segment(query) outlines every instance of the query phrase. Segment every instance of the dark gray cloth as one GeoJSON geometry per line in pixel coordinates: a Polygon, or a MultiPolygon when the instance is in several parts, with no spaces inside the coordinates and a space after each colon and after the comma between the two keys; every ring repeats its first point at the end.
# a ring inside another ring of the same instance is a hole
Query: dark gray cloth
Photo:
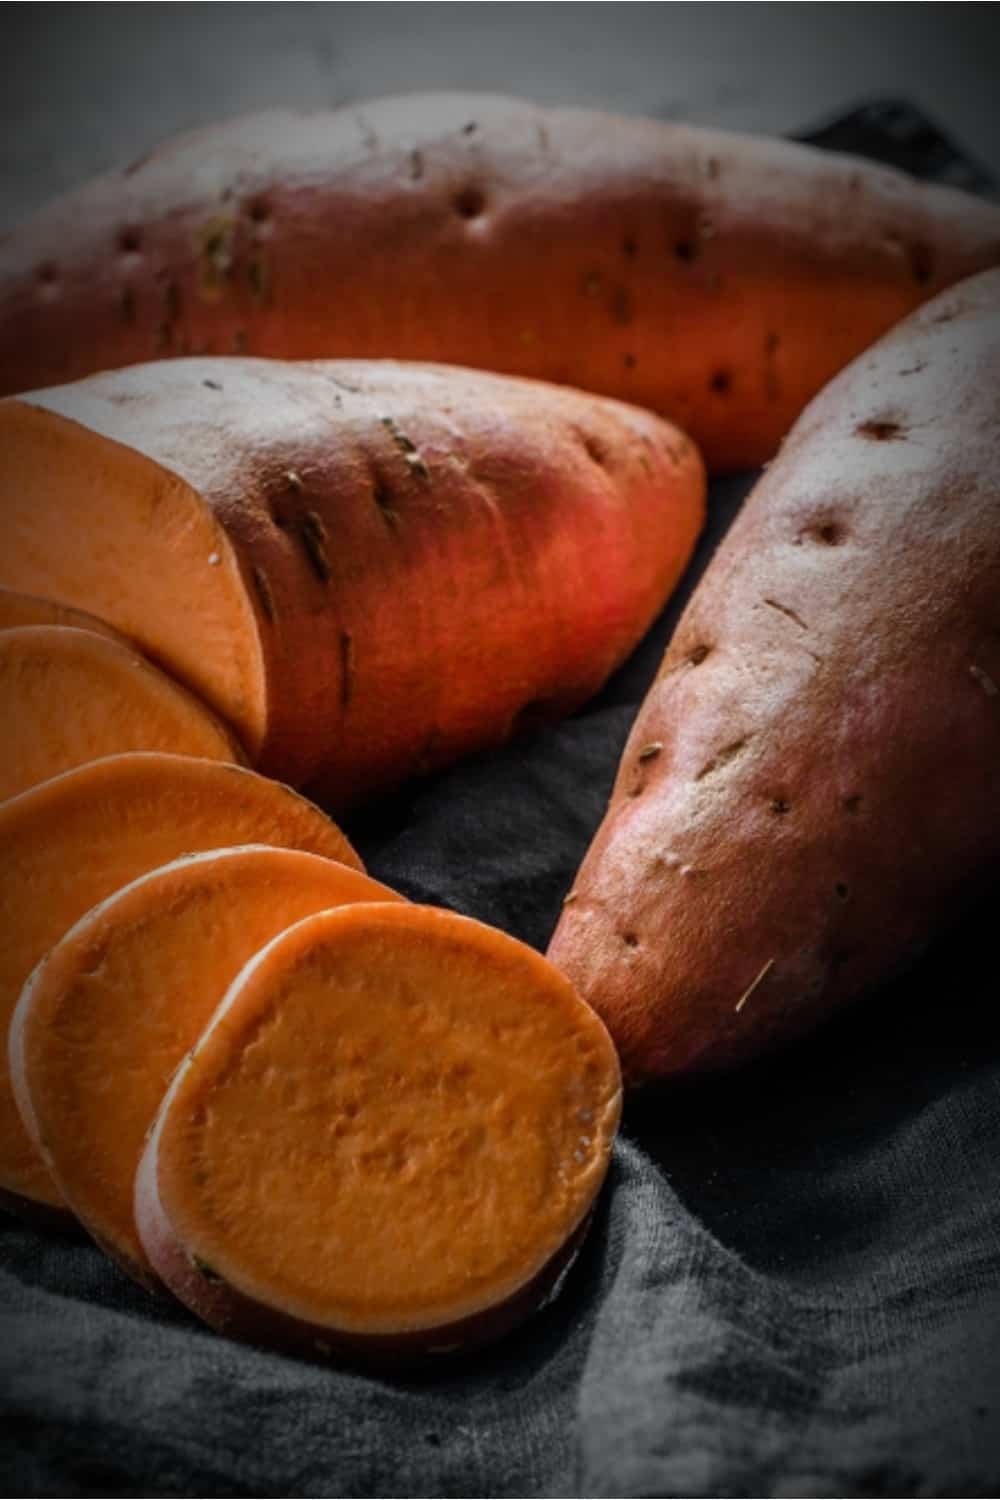
{"type": "MultiPolygon", "coordinates": [[[[400,1381],[312,1365],[234,1344],[202,1328],[182,1310],[152,1301],[85,1242],[40,1234],[5,1219],[0,1227],[0,1478],[6,1494],[391,1496],[670,1495],[709,1496],[994,1495],[1000,1487],[1000,1027],[989,903],[888,990],[785,1055],[726,1079],[649,1093],[632,1101],[595,1226],[558,1302],[498,1347],[427,1381],[400,1381]]],[[[601,814],[628,727],[684,598],[680,596],[596,702],[569,722],[405,791],[351,827],[372,873],[416,899],[450,905],[544,948],[564,893],[601,814]]],[[[877,155],[912,149],[925,124],[892,106],[893,127],[871,110],[856,118],[856,139],[877,155]]],[[[713,487],[712,524],[684,590],[689,590],[747,486],[733,480],[713,487]]],[[[947,176],[955,157],[935,136],[920,160],[947,176]]]]}

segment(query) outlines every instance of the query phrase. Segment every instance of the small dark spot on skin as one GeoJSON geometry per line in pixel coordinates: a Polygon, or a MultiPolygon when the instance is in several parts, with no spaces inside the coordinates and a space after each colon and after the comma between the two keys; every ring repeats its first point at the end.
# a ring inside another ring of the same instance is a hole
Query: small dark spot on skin
{"type": "Polygon", "coordinates": [[[423,153],[418,149],[414,148],[410,153],[409,160],[409,168],[411,180],[418,181],[424,176],[424,160],[423,153]]]}
{"type": "Polygon", "coordinates": [[[607,461],[607,455],[603,445],[596,437],[588,435],[584,440],[584,448],[588,456],[594,464],[600,467],[604,467],[607,461]]]}
{"type": "Polygon", "coordinates": [[[711,648],[706,644],[699,644],[689,653],[688,660],[692,666],[700,665],[707,657],[710,653],[711,648]]]}
{"type": "Polygon", "coordinates": [[[134,294],[131,288],[126,286],[121,289],[119,296],[119,310],[122,320],[127,323],[134,323],[136,319],[136,306],[134,294]]]}
{"type": "Polygon", "coordinates": [[[478,129],[476,121],[471,121],[462,127],[462,135],[471,135],[478,129]]]}
{"type": "Polygon", "coordinates": [[[773,356],[776,352],[780,344],[780,336],[775,332],[770,332],[766,335],[765,342],[765,354],[769,357],[773,356]]]}
{"type": "Polygon", "coordinates": [[[220,382],[210,378],[205,378],[202,382],[202,384],[205,388],[216,391],[221,391],[223,388],[220,382]]]}
{"type": "Polygon", "coordinates": [[[626,353],[623,360],[624,368],[628,370],[631,370],[635,368],[637,363],[635,355],[630,353],[626,353]]]}
{"type": "Polygon", "coordinates": [[[721,369],[713,373],[709,382],[709,387],[712,392],[718,395],[726,395],[732,390],[732,377],[729,371],[721,369]]]}
{"type": "Polygon", "coordinates": [[[851,814],[855,814],[859,812],[862,806],[863,800],[860,795],[852,795],[843,799],[843,807],[845,811],[851,814]]]}
{"type": "Polygon", "coordinates": [[[831,521],[807,528],[796,540],[796,544],[800,544],[803,536],[828,546],[836,546],[842,544],[846,538],[846,531],[835,522],[831,521]]]}
{"type": "Polygon", "coordinates": [[[51,286],[55,284],[58,278],[58,273],[55,264],[50,262],[46,262],[39,266],[37,272],[37,278],[40,283],[44,285],[51,286]]]}
{"type": "Polygon", "coordinates": [[[271,212],[268,204],[263,198],[252,199],[247,209],[249,217],[254,224],[260,225],[265,223],[271,218],[271,212]]]}
{"type": "Polygon", "coordinates": [[[269,504],[269,509],[272,521],[278,528],[284,531],[289,531],[293,528],[295,521],[294,513],[285,497],[271,497],[269,504]]]}
{"type": "Polygon", "coordinates": [[[900,439],[904,436],[903,429],[898,422],[891,420],[869,419],[859,424],[855,429],[858,436],[877,441],[886,441],[900,439]]]}
{"type": "Polygon", "coordinates": [[[638,252],[638,244],[635,238],[631,236],[627,236],[622,243],[622,251],[627,258],[634,259],[638,252]]]}
{"type": "Polygon", "coordinates": [[[137,255],[141,248],[141,235],[137,228],[126,228],[120,232],[118,239],[118,247],[121,254],[128,256],[137,255]]]}
{"type": "Polygon", "coordinates": [[[744,737],[725,746],[703,766],[694,779],[698,782],[721,769],[734,759],[745,747],[748,742],[748,737],[744,737]]]}
{"type": "Polygon", "coordinates": [[[698,246],[692,240],[679,240],[674,243],[673,252],[676,259],[685,263],[689,263],[695,260],[699,252],[698,246]]]}
{"type": "Polygon", "coordinates": [[[485,195],[480,189],[473,186],[467,186],[458,193],[453,201],[457,213],[466,220],[471,220],[481,216],[484,212],[486,204],[485,195]]]}
{"type": "Polygon", "coordinates": [[[771,800],[770,809],[775,815],[785,815],[790,811],[791,805],[789,801],[782,797],[776,797],[771,800]]]}
{"type": "Polygon", "coordinates": [[[848,191],[852,193],[856,193],[860,191],[862,186],[862,177],[860,173],[854,172],[849,176],[847,184],[848,191]]]}
{"type": "Polygon", "coordinates": [[[638,798],[642,793],[644,789],[644,783],[638,782],[630,788],[627,795],[631,799],[638,798]]]}
{"type": "Polygon", "coordinates": [[[399,517],[398,512],[394,505],[392,492],[383,481],[376,479],[373,485],[373,500],[387,525],[394,530],[398,527],[399,517]]]}
{"type": "Polygon", "coordinates": [[[638,947],[639,940],[636,934],[632,932],[623,933],[623,941],[627,947],[634,949],[638,947]]]}
{"type": "Polygon", "coordinates": [[[835,885],[835,890],[837,897],[841,900],[847,900],[850,894],[850,889],[848,883],[839,880],[835,885]]]}
{"type": "Polygon", "coordinates": [[[721,164],[717,158],[711,157],[707,159],[706,170],[707,175],[710,180],[717,180],[721,172],[721,164]]]}
{"type": "Polygon", "coordinates": [[[273,623],[275,615],[273,595],[267,575],[260,567],[254,566],[252,570],[252,576],[255,588],[264,616],[269,622],[273,623]]]}
{"type": "Polygon", "coordinates": [[[331,568],[325,551],[326,533],[321,517],[314,511],[308,511],[299,519],[299,535],[309,563],[320,582],[325,583],[329,581],[331,574],[331,568]]]}
{"type": "Polygon", "coordinates": [[[908,257],[911,271],[914,281],[919,285],[926,285],[933,277],[933,256],[928,246],[921,242],[914,242],[909,246],[908,257]]]}

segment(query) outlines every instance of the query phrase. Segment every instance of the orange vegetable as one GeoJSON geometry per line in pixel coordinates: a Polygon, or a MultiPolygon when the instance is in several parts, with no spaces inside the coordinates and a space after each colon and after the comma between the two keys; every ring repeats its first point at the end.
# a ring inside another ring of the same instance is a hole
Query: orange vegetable
{"type": "Polygon", "coordinates": [[[195,1043],[238,970],[270,939],[308,914],[352,902],[399,901],[401,897],[355,870],[307,852],[263,846],[244,846],[190,855],[140,877],[91,910],[52,948],[24,989],[11,1028],[11,1074],[21,1115],[67,1203],[104,1250],[137,1280],[156,1290],[158,1282],[138,1240],[133,1217],[134,1178],[146,1135],[175,1069],[195,1043]]]}
{"type": "Polygon", "coordinates": [[[261,360],[177,360],[98,376],[79,384],[0,403],[0,485],[6,512],[0,579],[93,610],[133,637],[143,651],[194,690],[234,729],[260,769],[296,784],[314,782],[333,806],[508,738],[517,729],[566,714],[595,692],[645,632],[684,568],[703,518],[704,478],[699,456],[677,430],[643,412],[583,394],[465,370],[351,362],[296,366],[261,360]]]}
{"type": "Polygon", "coordinates": [[[39,624],[0,631],[0,721],[7,729],[0,751],[0,800],[88,761],[132,750],[158,750],[217,760],[242,761],[244,756],[230,732],[199,701],[123,643],[88,630],[39,624]]]}
{"type": "Polygon", "coordinates": [[[147,1254],[166,1284],[205,1320],[227,1333],[311,1352],[394,1358],[466,1348],[512,1327],[552,1290],[578,1243],[606,1170],[621,1103],[618,1062],[604,1027],[559,973],[525,945],[469,919],[426,907],[357,905],[307,918],[272,941],[245,967],[164,1099],[137,1178],[136,1219],[147,1254]]]}
{"type": "MultiPolygon", "coordinates": [[[[136,877],[182,855],[229,844],[257,842],[304,849],[358,868],[360,863],[344,836],[319,810],[288,789],[238,766],[173,755],[139,752],[94,761],[44,783],[0,805],[0,1025],[5,1036],[22,987],[42,957],[87,910],[136,877]]],[[[23,1126],[14,1101],[4,1047],[0,1061],[0,1187],[8,1206],[64,1208],[63,1199],[23,1126]]]]}
{"type": "Polygon", "coordinates": [[[551,943],[550,955],[605,1018],[632,1081],[730,1067],[817,1026],[831,1013],[882,986],[982,889],[1000,854],[996,775],[1000,757],[1000,343],[1000,270],[969,280],[912,315],[839,376],[808,408],[720,546],[680,622],[625,749],[611,801],[551,943]]]}
{"type": "Polygon", "coordinates": [[[549,109],[508,97],[458,93],[375,100],[330,113],[270,112],[181,135],[132,165],[75,188],[8,237],[0,250],[0,391],[8,393],[154,358],[200,352],[304,358],[347,355],[442,360],[573,384],[641,404],[676,420],[700,446],[711,470],[752,468],[771,456],[802,406],[831,376],[903,315],[950,283],[1000,261],[1000,206],[861,160],[782,141],[581,110],[549,109]]]}

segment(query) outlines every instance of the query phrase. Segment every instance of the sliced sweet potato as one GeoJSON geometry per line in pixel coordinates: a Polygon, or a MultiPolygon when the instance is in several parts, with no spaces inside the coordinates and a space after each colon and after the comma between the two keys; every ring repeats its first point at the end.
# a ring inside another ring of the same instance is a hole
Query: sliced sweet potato
{"type": "Polygon", "coordinates": [[[237,359],[163,361],[0,404],[0,483],[5,519],[0,581],[34,589],[104,615],[232,725],[258,767],[294,784],[317,783],[331,806],[507,739],[514,730],[568,713],[597,689],[651,623],[684,568],[703,518],[704,478],[700,459],[687,439],[652,415],[581,393],[464,370],[356,362],[303,365],[237,359]]]}
{"type": "Polygon", "coordinates": [[[731,1066],[814,1027],[834,1010],[874,990],[912,958],[994,872],[1000,852],[1000,627],[1000,271],[963,282],[913,315],[839,376],[807,409],[713,558],[675,633],[626,746],[607,815],[585,859],[549,951],[605,1019],[632,1080],[731,1066]]]}
{"type": "Polygon", "coordinates": [[[245,758],[232,733],[196,698],[123,643],[74,626],[40,625],[0,630],[0,722],[7,728],[0,750],[0,800],[89,761],[134,750],[154,750],[240,763],[245,758]]]}
{"type": "Polygon", "coordinates": [[[138,878],[87,913],[49,952],[23,990],[10,1032],[10,1060],[14,1093],[24,1121],[68,1205],[104,1250],[136,1279],[155,1290],[159,1284],[138,1240],[133,1217],[134,1180],[145,1139],[175,1069],[196,1042],[239,969],[270,939],[307,915],[353,902],[399,901],[403,898],[354,869],[310,853],[264,846],[245,846],[190,855],[138,878]]]}
{"type": "Polygon", "coordinates": [[[620,1110],[620,1078],[615,1051],[601,1022],[559,973],[525,945],[469,919],[428,907],[357,905],[307,918],[272,941],[244,969],[175,1079],[157,1117],[137,1178],[136,1219],[149,1259],[172,1290],[207,1322],[237,1336],[313,1352],[388,1358],[467,1347],[512,1327],[551,1290],[578,1243],[606,1169],[620,1110]]]}
{"type": "MultiPolygon", "coordinates": [[[[22,988],[37,963],[86,911],[135,878],[184,854],[231,844],[256,842],[300,848],[360,869],[360,862],[341,832],[314,806],[285,787],[238,766],[163,753],[137,752],[90,762],[0,804],[0,1028],[5,1039],[22,988]]],[[[0,1056],[0,1186],[7,1202],[65,1208],[62,1197],[23,1126],[13,1097],[5,1045],[0,1056]]]]}
{"type": "Polygon", "coordinates": [[[0,392],[9,393],[163,356],[241,352],[285,358],[359,356],[442,360],[564,382],[639,403],[679,421],[704,451],[711,469],[753,467],[770,457],[802,406],[832,375],[902,316],[950,283],[1000,261],[1000,206],[869,162],[783,141],[574,109],[551,109],[501,96],[457,93],[382,99],[328,113],[270,112],[181,135],[132,165],[76,188],[46,207],[0,246],[0,392]]]}
{"type": "Polygon", "coordinates": [[[127,638],[101,618],[41,596],[25,594],[12,589],[0,588],[0,630],[39,625],[65,626],[90,631],[128,644],[127,638]]]}

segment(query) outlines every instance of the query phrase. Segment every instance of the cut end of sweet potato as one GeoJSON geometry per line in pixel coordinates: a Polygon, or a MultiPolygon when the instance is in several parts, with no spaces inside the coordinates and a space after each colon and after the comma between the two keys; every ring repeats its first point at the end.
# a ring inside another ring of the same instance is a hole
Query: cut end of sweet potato
{"type": "Polygon", "coordinates": [[[145,1139],[170,1080],[243,965],[272,938],[307,915],[353,902],[394,902],[403,898],[354,869],[303,851],[246,845],[189,856],[140,877],[86,914],[47,955],[24,989],[12,1023],[10,1047],[13,1084],[21,1114],[69,1206],[103,1249],[136,1279],[154,1291],[160,1284],[138,1240],[133,1215],[134,1180],[145,1139]]]}
{"type": "Polygon", "coordinates": [[[464,1349],[504,1332],[542,1299],[573,1251],[605,1175],[620,1112],[621,1084],[616,1054],[602,1023],[555,969],[525,945],[469,919],[427,907],[358,905],[308,918],[274,940],[246,966],[171,1086],[144,1155],[136,1192],[136,1221],[149,1258],[170,1288],[208,1323],[237,1336],[307,1352],[394,1358],[464,1349]]]}
{"type": "Polygon", "coordinates": [[[75,609],[96,613],[192,690],[234,727],[253,757],[266,730],[260,643],[253,609],[227,533],[200,496],[173,471],[107,435],[108,413],[95,404],[90,427],[88,402],[77,400],[70,417],[58,410],[61,393],[54,393],[51,410],[18,401],[0,402],[0,490],[4,495],[5,545],[0,554],[0,585],[15,591],[31,590],[75,609]]]}
{"type": "MultiPolygon", "coordinates": [[[[22,988],[38,962],[86,911],[138,876],[185,854],[228,845],[255,842],[305,849],[359,869],[361,862],[337,827],[313,805],[285,787],[238,766],[177,755],[137,752],[90,762],[0,804],[0,1022],[5,1036],[22,988]]],[[[0,1053],[0,1189],[55,1207],[64,1207],[62,1197],[22,1123],[14,1101],[5,1048],[0,1053]]]]}
{"type": "Polygon", "coordinates": [[[233,735],[201,702],[123,643],[85,629],[56,625],[32,625],[0,631],[0,721],[7,729],[0,752],[0,799],[11,797],[88,761],[131,751],[162,751],[215,760],[242,762],[245,758],[233,735]]]}

